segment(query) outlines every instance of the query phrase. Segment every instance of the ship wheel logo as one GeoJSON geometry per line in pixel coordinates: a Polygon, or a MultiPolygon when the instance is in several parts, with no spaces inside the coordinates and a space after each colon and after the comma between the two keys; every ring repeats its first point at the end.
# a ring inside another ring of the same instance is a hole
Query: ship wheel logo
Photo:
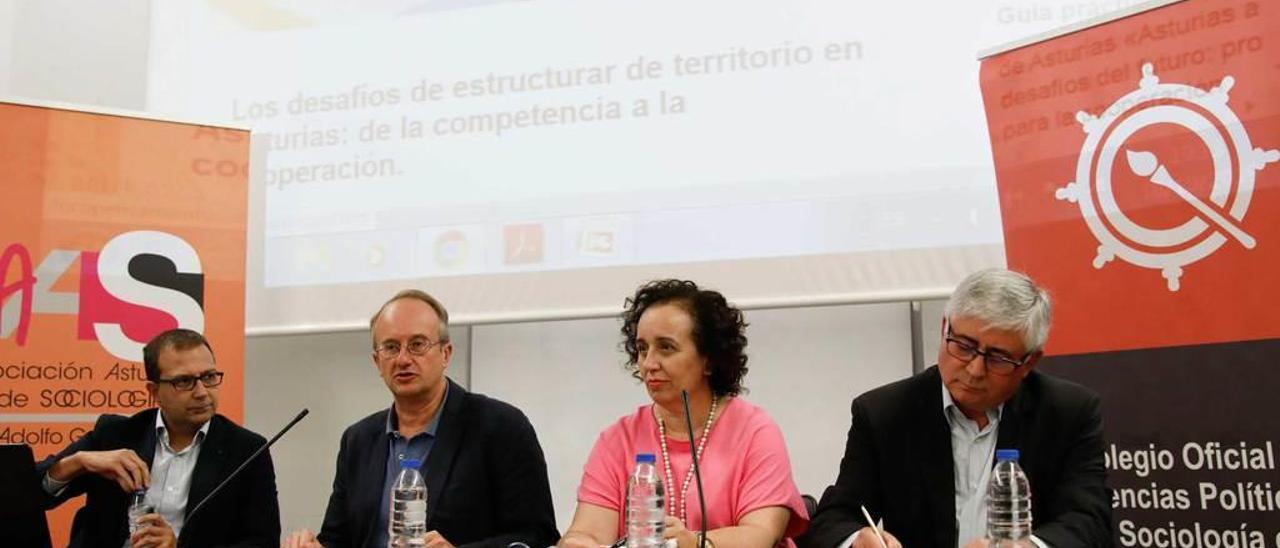
{"type": "Polygon", "coordinates": [[[1099,243],[1093,266],[1098,270],[1117,257],[1137,266],[1159,270],[1171,292],[1179,290],[1184,267],[1205,258],[1229,242],[1252,250],[1258,243],[1243,224],[1254,190],[1256,173],[1280,158],[1280,150],[1254,149],[1243,125],[1228,104],[1228,93],[1236,81],[1229,75],[1207,92],[1191,85],[1159,82],[1151,64],[1144,64],[1138,89],[1120,98],[1097,117],[1081,110],[1075,117],[1087,135],[1078,158],[1075,181],[1055,191],[1056,198],[1078,204],[1083,219],[1099,243]],[[1207,201],[1187,190],[1153,152],[1126,147],[1125,142],[1139,130],[1157,124],[1172,124],[1198,137],[1211,156],[1213,180],[1207,201]],[[1150,228],[1136,222],[1117,204],[1110,176],[1116,161],[1124,162],[1132,173],[1168,191],[1192,207],[1198,214],[1171,228],[1150,228]]]}

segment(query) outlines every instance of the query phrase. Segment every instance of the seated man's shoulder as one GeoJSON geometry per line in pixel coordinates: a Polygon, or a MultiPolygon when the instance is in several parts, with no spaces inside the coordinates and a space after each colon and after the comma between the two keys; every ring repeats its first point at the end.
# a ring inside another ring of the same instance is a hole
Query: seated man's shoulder
{"type": "Polygon", "coordinates": [[[345,429],[341,439],[347,440],[362,434],[377,433],[385,432],[387,416],[389,409],[384,408],[370,414],[353,423],[345,429]]]}
{"type": "Polygon", "coordinates": [[[1024,382],[1024,388],[1031,390],[1042,404],[1052,405],[1058,407],[1096,404],[1100,400],[1100,396],[1093,390],[1076,382],[1035,370],[1024,382]]]}
{"type": "MultiPolygon", "coordinates": [[[[146,422],[148,416],[155,417],[148,414],[146,410],[136,414],[129,416],[114,414],[103,414],[98,417],[95,423],[95,429],[118,429],[127,427],[146,422]]],[[[150,418],[150,422],[154,422],[154,418],[150,418]]]]}
{"type": "Polygon", "coordinates": [[[248,445],[252,445],[255,450],[259,446],[266,443],[266,438],[259,434],[239,424],[220,414],[216,414],[212,420],[214,421],[214,426],[224,430],[226,438],[240,444],[248,445]]]}
{"type": "Polygon", "coordinates": [[[145,431],[154,424],[156,409],[152,408],[144,410],[129,416],[114,414],[101,414],[95,422],[94,429],[95,434],[111,437],[131,432],[145,431]]]}
{"type": "Polygon", "coordinates": [[[459,414],[467,425],[465,428],[478,434],[477,439],[488,440],[485,444],[493,450],[503,451],[516,446],[534,446],[538,444],[536,431],[528,417],[517,407],[504,401],[478,393],[468,392],[465,396],[464,404],[460,410],[459,414]]]}
{"type": "Polygon", "coordinates": [[[466,398],[464,412],[473,417],[503,423],[528,424],[529,420],[519,408],[509,403],[483,394],[468,391],[464,396],[466,398]]]}
{"type": "Polygon", "coordinates": [[[854,405],[868,411],[875,411],[885,413],[892,413],[916,408],[922,400],[921,398],[929,395],[931,390],[940,394],[941,386],[940,377],[931,369],[915,375],[889,383],[867,391],[855,398],[854,405]]]}

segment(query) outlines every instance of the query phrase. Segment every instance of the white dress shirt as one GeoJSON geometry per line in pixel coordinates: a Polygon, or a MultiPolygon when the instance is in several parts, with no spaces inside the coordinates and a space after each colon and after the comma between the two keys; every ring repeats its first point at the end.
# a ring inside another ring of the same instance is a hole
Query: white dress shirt
{"type": "Polygon", "coordinates": [[[203,440],[207,435],[211,421],[206,422],[199,430],[190,444],[180,451],[174,451],[170,444],[170,439],[161,413],[157,412],[156,417],[157,445],[150,469],[151,484],[145,499],[170,526],[176,536],[180,535],[184,523],[192,475],[200,453],[203,440]]]}
{"type": "MultiPolygon", "coordinates": [[[[199,429],[191,443],[180,451],[173,450],[161,412],[157,411],[155,427],[156,431],[156,447],[150,467],[151,484],[145,499],[171,527],[176,538],[181,532],[185,519],[185,515],[192,475],[199,456],[202,443],[207,435],[211,421],[207,422],[199,429]]],[[[56,497],[70,482],[56,480],[46,473],[43,479],[43,486],[46,492],[56,497]]],[[[130,542],[126,539],[124,546],[128,548],[130,542]]]]}

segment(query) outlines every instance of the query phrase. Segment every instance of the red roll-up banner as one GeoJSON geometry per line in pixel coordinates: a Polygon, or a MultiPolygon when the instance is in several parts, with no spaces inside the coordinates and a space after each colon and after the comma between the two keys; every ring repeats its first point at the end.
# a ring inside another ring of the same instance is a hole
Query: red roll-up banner
{"type": "MultiPolygon", "coordinates": [[[[145,388],[141,349],[147,340],[164,330],[181,326],[205,333],[216,351],[218,369],[227,373],[220,392],[219,413],[243,421],[245,265],[249,139],[248,131],[20,104],[0,103],[0,443],[31,444],[38,460],[61,449],[86,432],[100,413],[131,414],[154,405],[145,388]]],[[[70,518],[79,503],[64,505],[49,515],[55,545],[66,545],[70,518]]]]}
{"type": "Polygon", "coordinates": [[[987,57],[982,63],[981,80],[996,168],[1009,266],[1028,273],[1048,288],[1056,304],[1045,369],[1091,386],[1102,395],[1117,541],[1120,546],[1280,546],[1280,478],[1275,463],[1280,431],[1276,402],[1280,386],[1280,2],[1240,0],[1184,0],[987,57]]]}
{"type": "Polygon", "coordinates": [[[1270,2],[1192,0],[1149,11],[986,59],[982,66],[982,82],[998,180],[1009,265],[1031,271],[1063,297],[1054,315],[1059,327],[1050,341],[1050,353],[1067,354],[1176,345],[1280,338],[1280,275],[1280,203],[1275,195],[1280,172],[1280,5],[1270,2]]]}

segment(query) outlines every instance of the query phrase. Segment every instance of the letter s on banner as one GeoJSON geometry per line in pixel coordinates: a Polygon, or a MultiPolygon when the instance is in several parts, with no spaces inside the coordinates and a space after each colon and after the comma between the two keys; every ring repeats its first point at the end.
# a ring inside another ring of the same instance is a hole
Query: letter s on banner
{"type": "MultiPolygon", "coordinates": [[[[132,231],[115,236],[103,246],[98,259],[98,269],[102,287],[113,296],[128,303],[149,307],[169,313],[176,319],[178,326],[200,332],[204,331],[204,314],[199,303],[190,296],[176,290],[147,284],[130,276],[128,269],[131,260],[140,255],[149,254],[162,256],[172,261],[178,273],[203,274],[200,259],[193,247],[181,238],[168,233],[156,231],[132,231]]],[[[140,359],[144,344],[127,337],[118,323],[94,323],[94,330],[101,345],[112,354],[122,359],[136,361],[140,359]]]]}

